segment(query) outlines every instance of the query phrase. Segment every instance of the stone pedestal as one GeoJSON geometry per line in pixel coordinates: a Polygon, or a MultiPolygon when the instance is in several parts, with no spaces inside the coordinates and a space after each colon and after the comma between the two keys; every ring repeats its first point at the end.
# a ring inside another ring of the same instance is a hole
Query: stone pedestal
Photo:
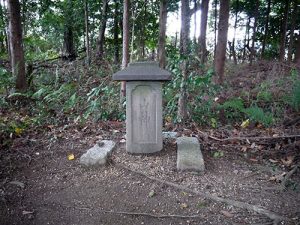
{"type": "Polygon", "coordinates": [[[128,152],[133,153],[153,153],[162,150],[162,86],[161,82],[152,82],[134,81],[126,82],[126,148],[128,152]]]}

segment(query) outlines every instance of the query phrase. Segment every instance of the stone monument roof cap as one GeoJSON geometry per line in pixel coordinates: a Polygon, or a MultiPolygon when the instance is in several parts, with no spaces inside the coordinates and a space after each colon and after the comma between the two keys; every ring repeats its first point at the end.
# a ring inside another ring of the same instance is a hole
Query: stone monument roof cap
{"type": "Polygon", "coordinates": [[[126,81],[166,81],[171,80],[171,73],[159,67],[158,63],[157,63],[153,61],[146,61],[144,62],[137,62],[131,63],[124,69],[114,74],[113,75],[113,80],[126,81]]]}

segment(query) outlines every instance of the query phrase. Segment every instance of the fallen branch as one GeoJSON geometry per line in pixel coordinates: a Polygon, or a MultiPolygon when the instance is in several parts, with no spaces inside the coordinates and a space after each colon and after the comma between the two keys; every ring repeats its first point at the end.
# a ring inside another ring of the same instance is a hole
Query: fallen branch
{"type": "Polygon", "coordinates": [[[287,185],[288,180],[290,179],[293,174],[297,171],[298,167],[298,165],[295,165],[293,169],[291,170],[285,175],[283,180],[281,184],[281,190],[285,190],[285,189],[287,185]]]}
{"type": "Polygon", "coordinates": [[[239,141],[244,140],[265,140],[280,139],[291,138],[295,138],[300,137],[300,135],[292,135],[276,136],[272,137],[268,136],[262,136],[252,137],[254,136],[248,137],[232,137],[221,139],[218,138],[207,134],[208,133],[203,132],[199,130],[197,130],[198,132],[202,134],[202,135],[214,140],[222,142],[230,141],[235,140],[239,141]]]}
{"type": "Polygon", "coordinates": [[[76,207],[76,209],[85,210],[95,210],[99,212],[115,214],[125,215],[138,216],[144,216],[156,218],[181,218],[185,219],[190,218],[202,218],[202,216],[198,215],[175,215],[157,214],[145,213],[141,212],[137,212],[119,211],[114,211],[99,209],[94,209],[83,207],[76,207]]]}
{"type": "Polygon", "coordinates": [[[141,172],[137,171],[135,171],[123,165],[117,164],[115,166],[129,171],[138,174],[147,178],[154,181],[170,186],[182,191],[189,192],[194,194],[214,201],[223,203],[251,211],[253,211],[266,216],[272,220],[273,224],[277,224],[282,221],[286,220],[290,220],[288,218],[278,215],[268,210],[263,208],[260,206],[253,205],[246,203],[238,201],[227,199],[209,194],[193,190],[185,186],[179,185],[175,183],[167,181],[157,178],[149,176],[141,172]]]}

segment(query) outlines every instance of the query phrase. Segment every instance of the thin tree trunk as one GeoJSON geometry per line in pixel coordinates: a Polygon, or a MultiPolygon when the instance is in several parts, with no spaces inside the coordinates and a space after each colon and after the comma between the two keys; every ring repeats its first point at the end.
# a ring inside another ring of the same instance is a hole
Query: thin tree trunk
{"type": "Polygon", "coordinates": [[[254,19],[253,31],[252,38],[252,44],[250,54],[250,64],[251,66],[254,59],[255,54],[256,56],[255,46],[256,38],[257,28],[256,30],[257,26],[258,14],[259,4],[259,0],[256,0],[255,4],[254,19]]]}
{"type": "Polygon", "coordinates": [[[23,31],[22,29],[23,33],[23,37],[26,37],[26,31],[27,33],[26,26],[26,10],[27,12],[26,4],[26,0],[22,0],[22,11],[21,9],[22,13],[22,23],[23,31]]]}
{"type": "Polygon", "coordinates": [[[160,0],[160,8],[159,27],[159,31],[158,50],[158,54],[159,64],[161,68],[165,68],[166,64],[166,56],[165,47],[166,31],[167,13],[167,0],[160,0]]]}
{"type": "Polygon", "coordinates": [[[27,89],[27,85],[25,73],[25,65],[23,48],[22,31],[21,20],[20,9],[20,5],[18,0],[8,0],[8,8],[9,26],[10,36],[9,34],[10,41],[9,39],[11,50],[11,62],[12,72],[13,74],[16,78],[16,89],[19,91],[24,91],[27,89]]]}
{"type": "MultiPolygon", "coordinates": [[[[8,14],[7,9],[5,12],[4,10],[4,15],[5,27],[4,31],[6,35],[5,38],[6,45],[6,49],[8,54],[8,61],[11,62],[11,55],[10,38],[9,25],[8,16],[9,18],[8,14]]],[[[6,1],[4,0],[3,1],[3,8],[6,9],[8,8],[7,5],[6,1]]]]}
{"type": "Polygon", "coordinates": [[[200,61],[202,64],[206,62],[207,55],[206,42],[207,25],[208,11],[209,4],[209,0],[202,0],[201,7],[201,16],[200,29],[200,33],[198,41],[199,43],[199,55],[200,61]]]}
{"type": "Polygon", "coordinates": [[[6,51],[5,46],[6,29],[5,28],[6,26],[4,18],[4,14],[1,2],[0,3],[0,26],[4,28],[1,32],[0,30],[1,39],[0,42],[0,53],[4,52],[6,51]]]}
{"type": "Polygon", "coordinates": [[[181,43],[181,50],[183,58],[183,61],[181,67],[182,74],[181,87],[180,94],[178,102],[178,113],[177,118],[179,122],[184,123],[186,122],[188,114],[187,111],[187,86],[188,70],[187,72],[188,66],[188,60],[185,58],[188,56],[189,52],[189,43],[190,21],[190,15],[189,0],[181,0],[181,37],[180,35],[181,43]]]}
{"type": "Polygon", "coordinates": [[[102,9],[102,13],[101,24],[100,26],[98,39],[97,46],[97,55],[101,60],[103,57],[104,51],[105,33],[107,22],[108,4],[109,0],[103,0],[102,9]]]}
{"type": "MultiPolygon", "coordinates": [[[[197,14],[195,11],[194,16],[194,35],[193,40],[196,46],[197,42],[196,32],[197,30],[197,14]]],[[[198,0],[194,0],[194,7],[197,8],[197,3],[198,5],[197,1],[198,0]]]]}
{"type": "Polygon", "coordinates": [[[266,21],[264,31],[265,29],[264,34],[262,45],[261,58],[263,58],[265,53],[265,51],[266,41],[268,37],[269,27],[269,21],[271,6],[271,0],[268,0],[267,11],[266,17],[266,21]]]}
{"type": "MultiPolygon", "coordinates": [[[[143,22],[142,24],[140,36],[140,54],[139,59],[142,60],[145,58],[145,24],[147,23],[143,22]]],[[[143,12],[144,10],[143,18],[144,16],[143,21],[147,21],[147,1],[145,1],[144,3],[143,12]]]]}
{"type": "Polygon", "coordinates": [[[246,25],[246,29],[244,41],[243,56],[243,64],[246,59],[246,49],[249,48],[250,38],[250,27],[251,17],[248,17],[248,20],[246,25]]]}
{"type": "MultiPolygon", "coordinates": [[[[129,0],[124,0],[123,9],[123,41],[122,60],[122,69],[126,68],[129,62],[129,0]]],[[[126,85],[125,81],[122,81],[121,84],[121,101],[122,101],[126,93],[126,85]]]]}
{"type": "Polygon", "coordinates": [[[294,32],[297,19],[299,15],[298,14],[298,7],[297,0],[294,0],[293,3],[294,7],[292,17],[290,32],[290,38],[288,52],[288,62],[291,62],[292,60],[293,51],[294,43],[294,32]]]}
{"type": "Polygon", "coordinates": [[[298,33],[298,39],[296,43],[296,50],[294,62],[295,62],[298,68],[299,73],[300,71],[300,36],[298,33]]]}
{"type": "Polygon", "coordinates": [[[284,61],[285,55],[285,48],[286,36],[287,24],[287,20],[289,8],[289,0],[285,0],[285,4],[284,15],[282,23],[281,36],[280,41],[279,58],[280,61],[284,61]]]}
{"type": "Polygon", "coordinates": [[[215,0],[214,5],[214,58],[216,54],[217,40],[217,21],[218,13],[217,8],[218,0],[215,0]]]}
{"type": "Polygon", "coordinates": [[[216,54],[214,60],[214,65],[215,71],[217,78],[217,83],[222,84],[223,84],[224,80],[224,71],[226,55],[227,37],[228,30],[229,10],[229,0],[220,0],[220,10],[218,28],[218,40],[216,50],[216,54]]]}
{"type": "Polygon", "coordinates": [[[115,5],[114,14],[114,64],[118,64],[119,62],[119,28],[118,23],[119,5],[119,0],[114,0],[115,5]]]}
{"type": "MultiPolygon", "coordinates": [[[[135,35],[135,26],[136,16],[136,12],[137,8],[135,7],[133,7],[133,3],[132,1],[131,10],[132,11],[131,14],[132,21],[131,36],[131,45],[130,43],[131,48],[131,52],[130,59],[128,59],[132,62],[133,61],[134,53],[134,43],[135,37],[134,39],[135,35]]],[[[138,4],[137,2],[136,4],[138,4]]]]}
{"type": "Polygon", "coordinates": [[[88,16],[89,18],[88,9],[88,0],[86,0],[84,1],[85,9],[85,38],[86,54],[86,62],[88,66],[90,63],[90,52],[89,35],[89,25],[88,16]]]}
{"type": "Polygon", "coordinates": [[[235,19],[234,26],[234,34],[232,42],[231,51],[232,49],[232,54],[235,66],[236,64],[237,66],[237,59],[235,49],[235,45],[236,33],[238,18],[239,4],[239,0],[237,0],[236,3],[235,19]]]}

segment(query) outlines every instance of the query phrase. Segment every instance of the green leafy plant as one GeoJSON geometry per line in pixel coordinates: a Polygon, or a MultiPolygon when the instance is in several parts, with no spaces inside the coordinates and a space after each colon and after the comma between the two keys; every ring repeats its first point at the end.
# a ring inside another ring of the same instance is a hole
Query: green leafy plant
{"type": "Polygon", "coordinates": [[[251,120],[255,122],[258,122],[264,125],[265,126],[269,126],[273,124],[274,120],[272,113],[265,113],[262,108],[255,106],[251,107],[250,107],[243,110],[244,112],[250,119],[251,120]]]}

